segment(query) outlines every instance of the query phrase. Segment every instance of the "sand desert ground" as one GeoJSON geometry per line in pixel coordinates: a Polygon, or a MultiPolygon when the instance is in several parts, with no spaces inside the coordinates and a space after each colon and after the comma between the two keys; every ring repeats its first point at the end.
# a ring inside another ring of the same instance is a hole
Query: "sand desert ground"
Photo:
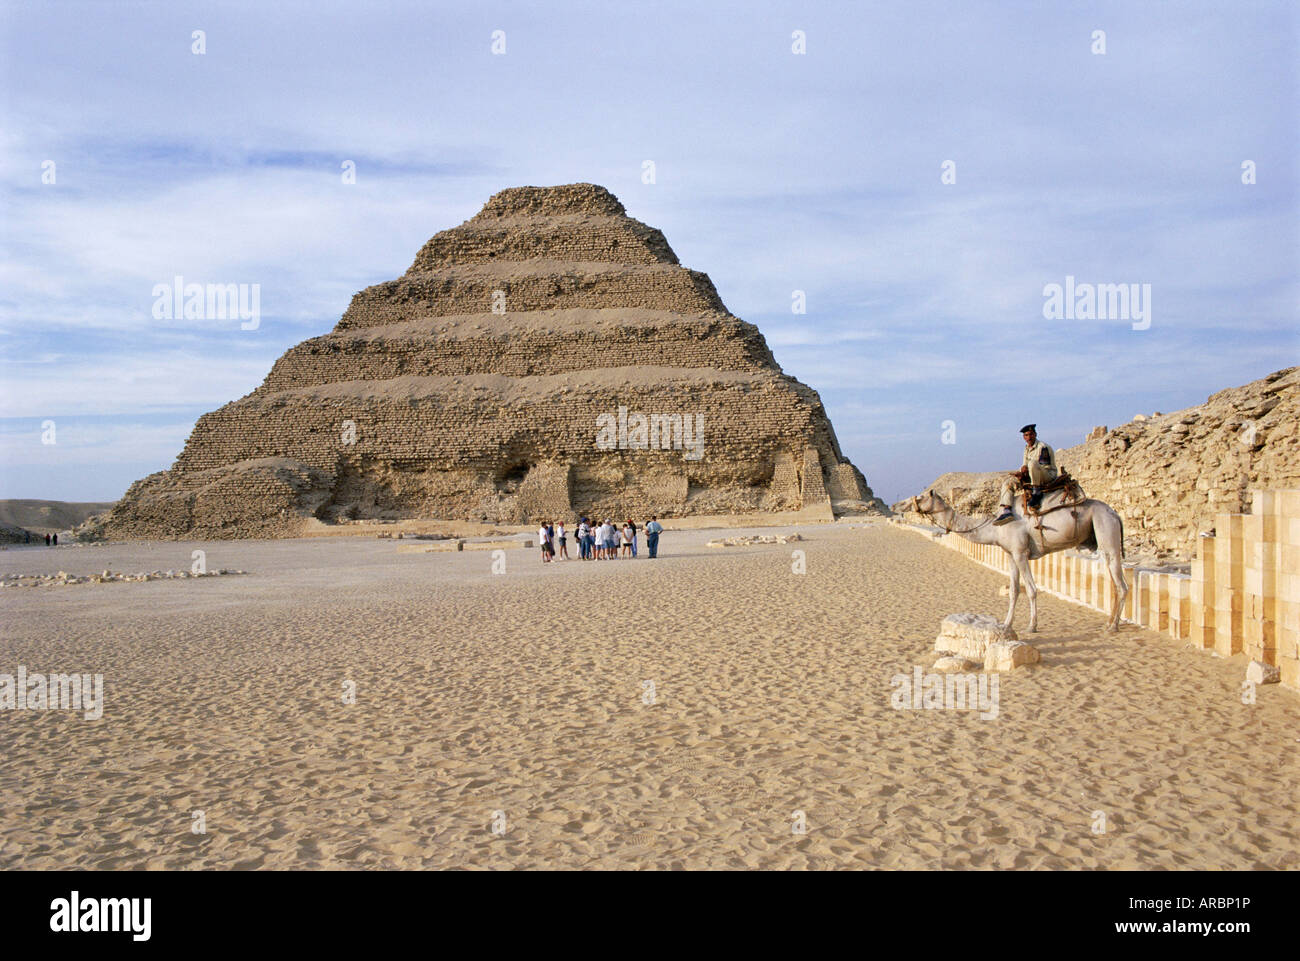
{"type": "Polygon", "coordinates": [[[0,868],[1295,868],[1300,865],[1298,695],[1274,685],[1242,704],[1243,659],[1220,660],[1136,627],[1107,636],[1102,615],[1050,597],[1042,597],[1041,665],[1002,676],[997,719],[960,711],[891,709],[891,676],[931,665],[940,617],[954,611],[1001,613],[1004,578],[882,521],[802,526],[803,543],[708,549],[716,531],[668,531],[661,560],[542,564],[532,551],[508,550],[504,574],[493,574],[491,553],[398,554],[394,540],[350,538],[9,549],[0,555],[4,572],[188,569],[192,549],[205,549],[209,568],[243,568],[247,576],[4,590],[0,670],[103,672],[107,692],[101,721],[64,711],[6,711],[0,719],[0,868]],[[792,549],[806,551],[806,574],[792,573],[792,549]],[[807,834],[792,833],[792,812],[806,812],[807,834]],[[356,704],[343,704],[343,681],[357,682],[356,704]],[[207,834],[191,832],[193,812],[202,811],[207,834]],[[654,681],[655,704],[643,704],[644,680],[654,681]],[[1106,814],[1106,833],[1092,832],[1098,810],[1106,814]]]}

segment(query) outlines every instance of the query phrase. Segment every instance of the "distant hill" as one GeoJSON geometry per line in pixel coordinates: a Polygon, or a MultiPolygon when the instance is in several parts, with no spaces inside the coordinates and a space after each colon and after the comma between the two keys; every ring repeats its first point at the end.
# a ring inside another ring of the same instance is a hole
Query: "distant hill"
{"type": "MultiPolygon", "coordinates": [[[[1173,413],[1141,414],[1118,428],[1095,427],[1082,444],[1058,450],[1058,463],[1078,479],[1088,495],[1110,503],[1125,519],[1126,551],[1186,561],[1193,555],[1197,532],[1214,527],[1214,514],[1248,512],[1250,489],[1300,489],[1300,368],[1292,366],[1245,385],[1216,392],[1203,404],[1173,413]]],[[[1004,469],[986,473],[952,473],[943,475],[929,486],[964,513],[983,516],[995,511],[1002,482],[1016,464],[1020,449],[1010,445],[1004,469]]],[[[906,505],[902,500],[893,509],[903,511],[906,505]]]]}
{"type": "Polygon", "coordinates": [[[19,544],[24,540],[23,531],[43,537],[46,533],[58,533],[75,528],[93,515],[104,512],[113,507],[114,502],[70,502],[24,499],[0,499],[0,541],[19,544]]]}

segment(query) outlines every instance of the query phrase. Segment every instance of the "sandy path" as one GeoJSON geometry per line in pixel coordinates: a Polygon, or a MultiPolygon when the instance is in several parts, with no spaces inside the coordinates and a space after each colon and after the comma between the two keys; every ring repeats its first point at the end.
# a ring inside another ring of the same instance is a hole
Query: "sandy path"
{"type": "Polygon", "coordinates": [[[804,544],[706,549],[713,532],[666,533],[661,561],[541,565],[532,551],[508,551],[506,573],[493,576],[489,552],[397,555],[394,541],[336,540],[136,545],[0,552],[0,569],[18,572],[187,569],[192,548],[206,548],[209,567],[244,567],[249,577],[4,590],[0,670],[103,672],[107,688],[104,719],[93,723],[69,712],[0,711],[0,867],[773,867],[1171,867],[1232,868],[1300,866],[1300,696],[1271,685],[1251,707],[1239,701],[1244,662],[1216,660],[1134,627],[1108,637],[1100,615],[1048,597],[1041,606],[1043,666],[1002,677],[997,720],[962,711],[894,711],[891,676],[928,664],[940,617],[951,611],[1001,612],[1000,577],[918,537],[876,524],[803,527],[804,544]],[[791,573],[791,550],[806,550],[807,574],[791,573]],[[357,704],[341,701],[344,679],[357,682],[357,704]],[[807,835],[791,833],[794,811],[806,812],[807,835]],[[1106,812],[1108,833],[1093,835],[1093,811],[1106,812]],[[207,834],[190,832],[192,811],[204,812],[207,834]],[[643,704],[643,680],[654,680],[656,704],[643,704]],[[505,812],[505,834],[492,833],[494,811],[505,812]]]}

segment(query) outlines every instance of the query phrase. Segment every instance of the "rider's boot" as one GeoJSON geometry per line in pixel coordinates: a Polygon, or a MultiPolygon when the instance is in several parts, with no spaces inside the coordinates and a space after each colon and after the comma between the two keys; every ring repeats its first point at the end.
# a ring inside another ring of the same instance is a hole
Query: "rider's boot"
{"type": "Polygon", "coordinates": [[[1041,486],[1036,485],[1031,488],[1031,493],[1028,502],[1028,506],[1036,510],[1040,507],[1042,501],[1043,493],[1041,486]]]}
{"type": "Polygon", "coordinates": [[[1015,516],[1010,507],[1004,507],[1001,514],[993,521],[993,525],[1002,525],[1007,523],[1014,519],[1015,516]]]}

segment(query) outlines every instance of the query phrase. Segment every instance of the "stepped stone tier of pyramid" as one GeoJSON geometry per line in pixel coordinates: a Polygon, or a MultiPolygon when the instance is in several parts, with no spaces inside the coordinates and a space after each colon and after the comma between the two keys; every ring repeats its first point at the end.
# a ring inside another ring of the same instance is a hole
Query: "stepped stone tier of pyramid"
{"type": "Polygon", "coordinates": [[[588,515],[629,517],[798,512],[799,518],[832,520],[835,512],[885,509],[841,451],[817,392],[782,373],[758,328],[730,314],[706,274],[683,268],[661,232],[631,218],[611,192],[592,184],[501,190],[472,219],[427,241],[403,276],[358,292],[332,332],[303,342],[282,356],[256,391],[200,418],[173,468],[137,481],[102,522],[108,536],[231,537],[293,536],[312,526],[352,519],[455,519],[505,524],[588,515]]]}

